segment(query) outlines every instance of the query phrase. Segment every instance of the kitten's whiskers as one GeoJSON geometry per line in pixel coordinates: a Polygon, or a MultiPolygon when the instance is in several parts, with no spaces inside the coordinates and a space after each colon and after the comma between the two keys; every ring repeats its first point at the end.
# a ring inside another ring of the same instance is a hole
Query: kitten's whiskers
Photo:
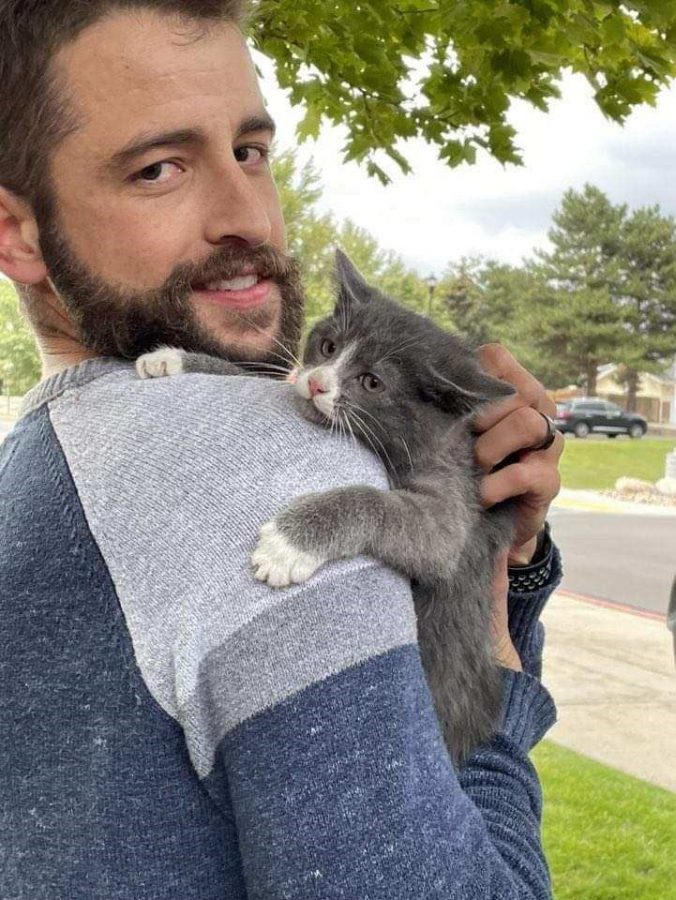
{"type": "Polygon", "coordinates": [[[413,464],[411,455],[407,444],[405,440],[401,435],[399,438],[402,443],[407,454],[409,460],[410,470],[413,471],[413,464]]]}
{"type": "Polygon", "coordinates": [[[385,446],[382,442],[366,424],[354,410],[350,404],[349,411],[356,421],[355,422],[365,436],[367,432],[370,436],[380,447],[387,461],[387,465],[381,454],[375,451],[374,443],[369,442],[372,447],[388,470],[395,476],[395,468],[385,446]]]}

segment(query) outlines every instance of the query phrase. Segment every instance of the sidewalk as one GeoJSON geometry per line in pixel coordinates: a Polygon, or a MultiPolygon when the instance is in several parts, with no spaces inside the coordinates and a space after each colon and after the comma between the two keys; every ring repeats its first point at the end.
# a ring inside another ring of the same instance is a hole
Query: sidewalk
{"type": "Polygon", "coordinates": [[[547,636],[545,650],[543,680],[557,702],[559,721],[547,737],[553,741],[626,773],[676,792],[676,765],[674,761],[676,742],[676,677],[672,638],[663,617],[609,606],[560,590],[551,599],[543,615],[547,636]]]}

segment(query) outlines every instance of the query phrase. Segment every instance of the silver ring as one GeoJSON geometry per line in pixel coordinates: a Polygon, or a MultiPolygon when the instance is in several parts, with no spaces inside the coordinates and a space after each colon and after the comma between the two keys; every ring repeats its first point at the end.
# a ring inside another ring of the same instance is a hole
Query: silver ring
{"type": "Polygon", "coordinates": [[[538,410],[539,413],[545,421],[547,425],[547,433],[542,442],[530,449],[534,451],[541,451],[549,449],[554,442],[557,432],[556,426],[553,420],[547,415],[538,410]]]}

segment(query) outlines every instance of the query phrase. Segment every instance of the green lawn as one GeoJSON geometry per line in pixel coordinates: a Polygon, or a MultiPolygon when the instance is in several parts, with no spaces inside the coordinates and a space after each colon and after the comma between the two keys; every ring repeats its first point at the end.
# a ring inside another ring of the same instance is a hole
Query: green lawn
{"type": "Polygon", "coordinates": [[[664,477],[666,454],[676,448],[676,439],[648,438],[634,440],[621,436],[613,440],[605,438],[597,439],[567,439],[561,462],[562,485],[566,488],[600,490],[614,487],[616,480],[622,476],[636,477],[654,482],[664,477]]]}
{"type": "Polygon", "coordinates": [[[676,795],[625,775],[551,743],[543,742],[532,755],[541,778],[544,792],[544,843],[551,870],[556,900],[674,900],[676,896],[676,795]]]}

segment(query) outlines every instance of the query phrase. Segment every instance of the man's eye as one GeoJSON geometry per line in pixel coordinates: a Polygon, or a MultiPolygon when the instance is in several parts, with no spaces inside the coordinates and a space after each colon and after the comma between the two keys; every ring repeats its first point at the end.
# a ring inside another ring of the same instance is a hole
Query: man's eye
{"type": "Polygon", "coordinates": [[[234,153],[235,158],[238,162],[251,165],[255,165],[268,159],[270,152],[269,148],[258,145],[244,145],[239,147],[235,148],[234,153]]]}
{"type": "Polygon", "coordinates": [[[161,161],[145,167],[133,176],[132,180],[136,182],[145,182],[155,184],[163,184],[172,179],[172,168],[181,171],[176,163],[161,161]]]}
{"type": "Polygon", "coordinates": [[[320,351],[323,356],[328,357],[333,356],[336,350],[336,345],[332,340],[328,339],[323,339],[320,345],[320,351]]]}

